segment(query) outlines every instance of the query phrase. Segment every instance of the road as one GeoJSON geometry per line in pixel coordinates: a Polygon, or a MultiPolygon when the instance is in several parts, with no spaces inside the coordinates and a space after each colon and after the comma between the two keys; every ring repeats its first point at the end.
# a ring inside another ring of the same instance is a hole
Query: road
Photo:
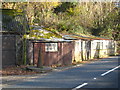
{"type": "Polygon", "coordinates": [[[47,75],[42,75],[44,76],[37,77],[30,79],[24,80],[17,83],[8,84],[8,85],[2,87],[5,88],[43,88],[49,88],[47,89],[54,88],[65,88],[69,90],[76,90],[82,88],[90,88],[94,89],[97,88],[101,88],[105,89],[106,88],[110,88],[118,90],[120,87],[120,82],[119,84],[120,77],[119,73],[120,67],[120,62],[119,64],[120,56],[112,56],[114,57],[105,58],[107,59],[102,59],[97,61],[93,61],[90,63],[85,64],[81,66],[75,67],[67,70],[55,72],[48,73],[47,75]]]}

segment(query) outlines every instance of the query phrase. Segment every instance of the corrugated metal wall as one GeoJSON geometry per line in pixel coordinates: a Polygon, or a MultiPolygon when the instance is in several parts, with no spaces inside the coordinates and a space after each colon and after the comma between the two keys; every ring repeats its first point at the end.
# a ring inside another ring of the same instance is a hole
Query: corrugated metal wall
{"type": "Polygon", "coordinates": [[[73,61],[78,62],[86,60],[101,58],[107,57],[108,55],[113,54],[115,53],[115,49],[113,44],[114,44],[114,42],[109,40],[108,41],[106,40],[102,41],[104,40],[92,40],[94,41],[86,40],[76,40],[78,41],[74,41],[69,43],[67,42],[57,43],[58,45],[58,51],[53,52],[47,51],[45,51],[45,43],[34,43],[34,63],[37,64],[38,59],[38,55],[39,47],[42,47],[42,53],[41,51],[42,55],[43,65],[48,66],[56,64],[61,65],[68,65],[72,64],[73,61]]]}
{"type": "Polygon", "coordinates": [[[42,51],[41,54],[42,52],[42,57],[43,61],[42,61],[44,66],[48,66],[57,64],[58,65],[68,65],[72,64],[73,52],[74,52],[73,48],[74,50],[74,42],[68,42],[70,43],[66,42],[61,42],[57,43],[58,45],[58,51],[52,52],[46,52],[45,49],[45,43],[34,43],[34,64],[37,64],[38,58],[38,51],[39,49],[37,48],[42,47],[42,51]]]}

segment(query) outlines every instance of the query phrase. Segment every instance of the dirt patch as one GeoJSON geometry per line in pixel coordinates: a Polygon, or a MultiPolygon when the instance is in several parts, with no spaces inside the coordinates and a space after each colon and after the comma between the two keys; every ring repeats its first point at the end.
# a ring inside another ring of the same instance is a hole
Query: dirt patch
{"type": "Polygon", "coordinates": [[[4,75],[2,76],[15,75],[24,75],[37,74],[39,72],[31,71],[26,69],[27,66],[22,65],[20,66],[10,66],[5,68],[0,71],[0,74],[4,75]]]}

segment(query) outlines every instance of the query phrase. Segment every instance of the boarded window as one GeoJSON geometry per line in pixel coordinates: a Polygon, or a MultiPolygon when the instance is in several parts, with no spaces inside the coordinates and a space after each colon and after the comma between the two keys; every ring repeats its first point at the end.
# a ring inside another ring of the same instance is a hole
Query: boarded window
{"type": "Polygon", "coordinates": [[[45,43],[45,51],[48,52],[54,52],[58,51],[58,44],[56,43],[45,43]]]}

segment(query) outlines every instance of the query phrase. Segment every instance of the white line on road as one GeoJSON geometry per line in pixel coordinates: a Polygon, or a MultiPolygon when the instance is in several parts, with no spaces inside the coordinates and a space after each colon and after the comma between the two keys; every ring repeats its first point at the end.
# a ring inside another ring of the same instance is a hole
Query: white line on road
{"type": "Polygon", "coordinates": [[[89,83],[84,83],[78,86],[71,90],[76,90],[88,84],[89,83]]]}
{"type": "Polygon", "coordinates": [[[120,67],[120,65],[116,67],[100,75],[103,76],[111,72],[120,67]]]}

